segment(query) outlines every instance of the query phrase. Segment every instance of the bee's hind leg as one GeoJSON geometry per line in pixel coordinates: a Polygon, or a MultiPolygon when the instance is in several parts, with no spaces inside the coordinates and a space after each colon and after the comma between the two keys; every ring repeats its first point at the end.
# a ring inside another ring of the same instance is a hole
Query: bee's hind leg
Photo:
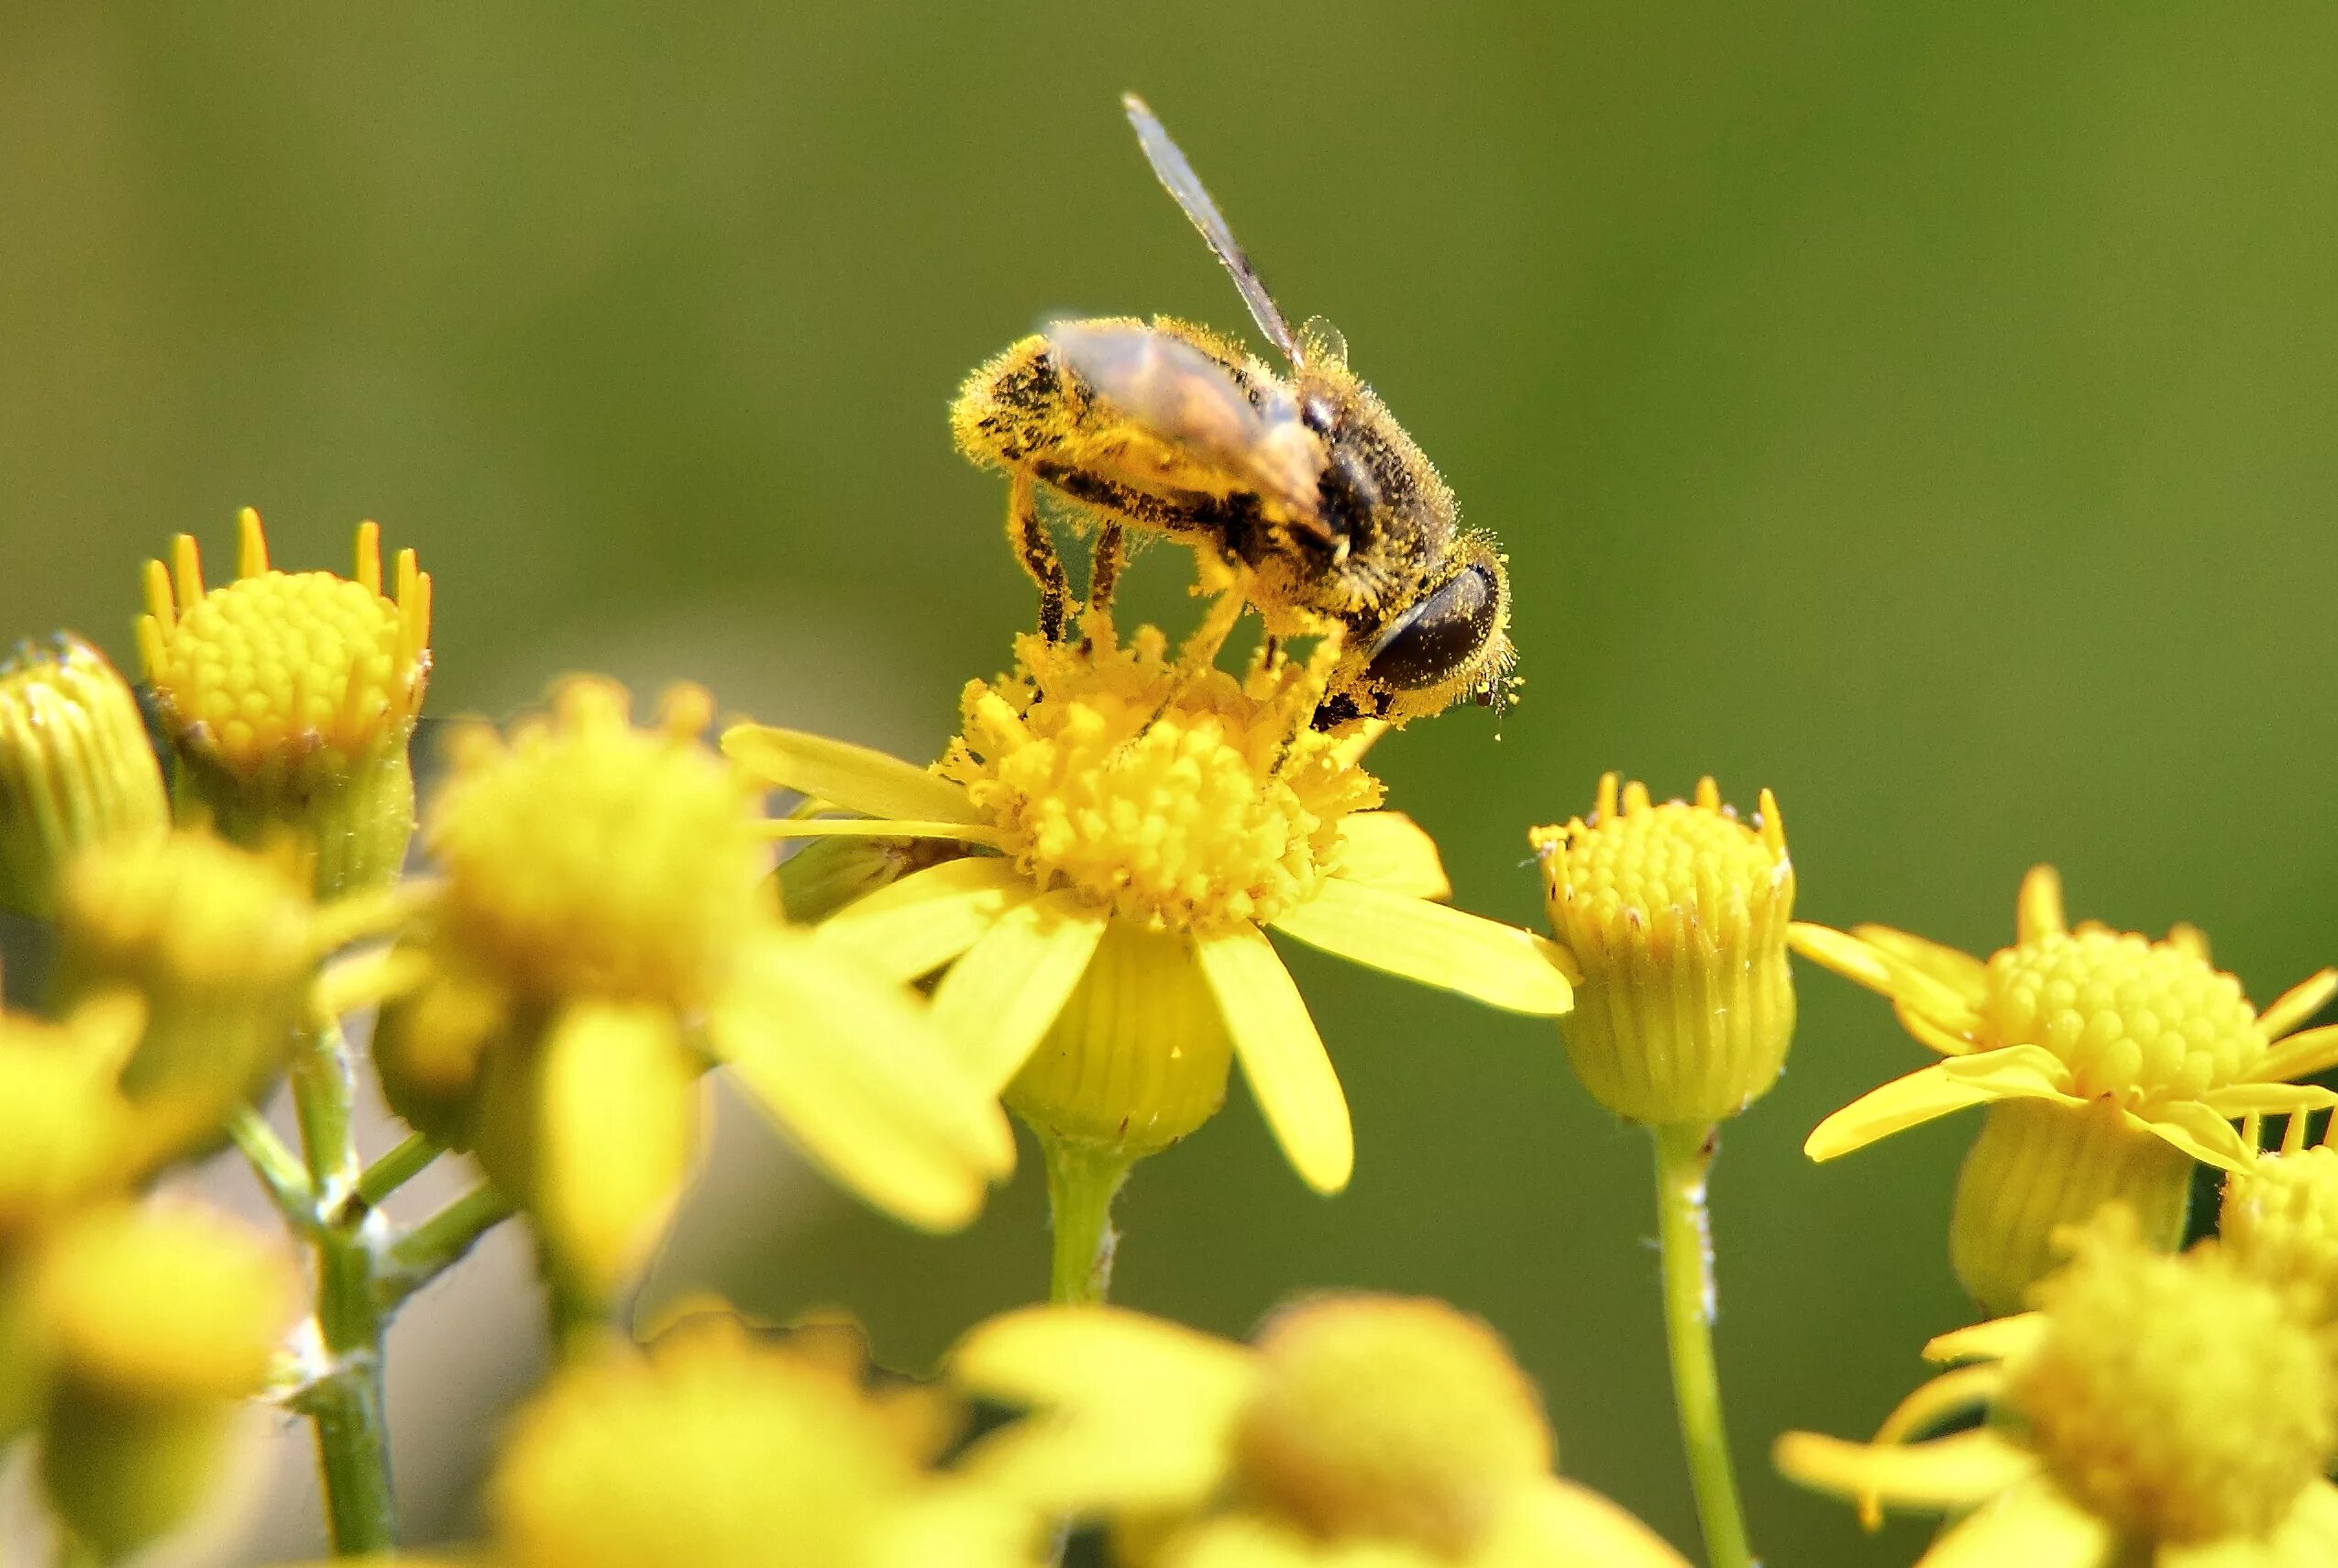
{"type": "Polygon", "coordinates": [[[1008,522],[1008,536],[1022,565],[1040,590],[1039,629],[1043,638],[1051,643],[1062,641],[1071,593],[1063,564],[1037,507],[1034,480],[1028,472],[1017,471],[1011,477],[1008,522]]]}
{"type": "Polygon", "coordinates": [[[1123,525],[1116,520],[1106,520],[1099,525],[1094,547],[1086,603],[1090,610],[1099,611],[1108,607],[1116,589],[1118,578],[1126,561],[1126,543],[1123,525]]]}

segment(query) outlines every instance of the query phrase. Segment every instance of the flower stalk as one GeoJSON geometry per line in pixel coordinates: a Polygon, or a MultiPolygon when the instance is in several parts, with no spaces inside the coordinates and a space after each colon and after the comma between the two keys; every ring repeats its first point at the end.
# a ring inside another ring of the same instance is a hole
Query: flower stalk
{"type": "Polygon", "coordinates": [[[1651,1128],[1656,1165],[1665,1318],[1677,1408],[1710,1568],[1752,1568],[1752,1557],[1727,1441],[1711,1330],[1716,1310],[1709,1213],[1706,1199],[1707,1179],[1718,1145],[1718,1125],[1691,1123],[1651,1128]]]}
{"type": "Polygon", "coordinates": [[[1133,1162],[1126,1154],[1048,1135],[1041,1135],[1053,1230],[1050,1299],[1055,1305],[1101,1305],[1108,1299],[1119,1234],[1111,1220],[1111,1208],[1133,1162]]]}

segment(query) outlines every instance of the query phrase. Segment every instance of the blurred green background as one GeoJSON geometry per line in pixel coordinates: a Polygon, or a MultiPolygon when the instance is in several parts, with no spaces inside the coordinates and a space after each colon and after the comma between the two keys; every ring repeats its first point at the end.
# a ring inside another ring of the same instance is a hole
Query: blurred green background
{"type": "MultiPolygon", "coordinates": [[[[2326,6],[74,6],[18,2],[0,22],[0,632],[79,624],[125,657],[139,560],[187,528],[226,567],[237,505],[261,508],[283,566],[340,565],[358,517],[418,547],[438,587],[435,712],[511,711],[566,668],[706,680],[728,708],[930,756],[952,728],[958,684],[998,667],[1032,598],[1000,541],[1002,487],[952,455],[943,410],[961,374],[1051,312],[1167,312],[1241,327],[1239,302],[1138,160],[1116,95],[1141,89],[1184,143],[1295,318],[1319,312],[1512,558],[1527,701],[1502,721],[1460,711],[1380,748],[1393,798],[1440,837],[1463,905],[1527,922],[1540,917],[1523,832],[1583,808],[1601,768],[1781,798],[1810,918],[1886,921],[1984,951],[2009,937],[2016,878],[2036,858],[2063,866],[2076,912],[2147,929],[2196,921],[2259,1002],[2338,953],[2333,509],[2338,509],[2336,14],[2326,6]]],[[[1695,1548],[1661,1352],[1645,1141],[1585,1101],[1543,1025],[1293,952],[1354,1105],[1361,1156],[1351,1191],[1318,1201],[1286,1171],[1246,1100],[1137,1175],[1125,1204],[1120,1298],[1230,1333],[1295,1290],[1354,1285],[1444,1295],[1494,1320],[1549,1391],[1567,1468],[1695,1548]]],[[[1766,1449],[1788,1425],[1860,1432],[1920,1376],[1919,1342],[1966,1315],[1944,1259],[1948,1183],[1974,1121],[1956,1119],[1819,1169],[1798,1148],[1822,1114],[1924,1057],[1874,1000],[1806,969],[1803,1024],[1785,1081],[1729,1132],[1716,1179],[1723,1364],[1756,1542],[1779,1564],[1906,1562],[1921,1532],[1862,1540],[1847,1512],[1775,1481],[1766,1449]]],[[[658,1288],[715,1281],[767,1311],[845,1303],[909,1365],[1045,1277],[1036,1162],[966,1237],[921,1241],[786,1175],[754,1126],[727,1119],[726,1143],[773,1181],[721,1181],[688,1216],[658,1288]]],[[[1183,615],[1178,556],[1139,562],[1140,602],[1183,615]]]]}

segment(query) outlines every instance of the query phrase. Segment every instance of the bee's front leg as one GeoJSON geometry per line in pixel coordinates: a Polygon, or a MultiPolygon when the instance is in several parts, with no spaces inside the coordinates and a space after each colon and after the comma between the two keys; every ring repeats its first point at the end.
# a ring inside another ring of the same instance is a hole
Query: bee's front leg
{"type": "Polygon", "coordinates": [[[1108,519],[1100,524],[1093,550],[1087,604],[1091,610],[1102,610],[1108,607],[1117,585],[1117,579],[1126,559],[1125,532],[1121,522],[1108,519]]]}
{"type": "Polygon", "coordinates": [[[1062,641],[1071,591],[1066,575],[1043,520],[1039,516],[1033,476],[1020,469],[1012,472],[1007,528],[1011,546],[1040,590],[1039,631],[1048,643],[1062,641]]]}

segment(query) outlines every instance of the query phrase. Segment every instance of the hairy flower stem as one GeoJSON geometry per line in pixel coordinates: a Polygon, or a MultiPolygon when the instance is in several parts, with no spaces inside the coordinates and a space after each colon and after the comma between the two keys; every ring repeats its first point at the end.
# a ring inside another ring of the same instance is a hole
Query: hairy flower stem
{"type": "Polygon", "coordinates": [[[347,1044],[336,1021],[304,1028],[295,1040],[290,1076],[311,1187],[317,1196],[317,1320],[329,1367],[301,1401],[315,1430],[331,1536],[337,1554],[357,1555],[387,1551],[395,1544],[381,1351],[385,1321],[375,1275],[376,1260],[366,1228],[372,1210],[358,1194],[359,1170],[350,1130],[353,1080],[347,1044]]]}
{"type": "Polygon", "coordinates": [[[1676,1403],[1710,1568],[1752,1568],[1753,1562],[1729,1452],[1712,1336],[1715,1302],[1706,1184],[1718,1143],[1717,1125],[1687,1124],[1653,1127],[1666,1323],[1676,1403]]]}
{"type": "Polygon", "coordinates": [[[1107,1300],[1118,1236],[1111,1221],[1111,1207],[1132,1163],[1126,1155],[1042,1134],[1053,1237],[1050,1300],[1058,1305],[1098,1305],[1107,1300]]]}

